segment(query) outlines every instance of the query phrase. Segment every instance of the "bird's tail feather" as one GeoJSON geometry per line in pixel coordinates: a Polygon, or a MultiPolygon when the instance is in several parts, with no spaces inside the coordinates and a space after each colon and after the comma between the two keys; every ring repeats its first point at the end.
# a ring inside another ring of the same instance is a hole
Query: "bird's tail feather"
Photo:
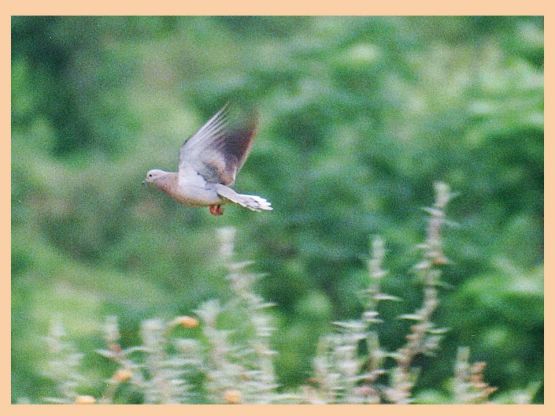
{"type": "Polygon", "coordinates": [[[230,188],[226,186],[222,185],[218,185],[216,189],[219,195],[228,200],[232,202],[242,206],[253,211],[272,210],[271,203],[265,199],[261,197],[253,195],[239,194],[230,188]]]}

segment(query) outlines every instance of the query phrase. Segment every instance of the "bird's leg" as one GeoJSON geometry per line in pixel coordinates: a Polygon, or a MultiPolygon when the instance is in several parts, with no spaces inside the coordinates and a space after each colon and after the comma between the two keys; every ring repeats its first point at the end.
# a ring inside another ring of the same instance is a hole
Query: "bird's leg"
{"type": "Polygon", "coordinates": [[[209,208],[210,213],[215,216],[219,216],[223,215],[223,210],[220,204],[216,205],[210,205],[209,208]]]}

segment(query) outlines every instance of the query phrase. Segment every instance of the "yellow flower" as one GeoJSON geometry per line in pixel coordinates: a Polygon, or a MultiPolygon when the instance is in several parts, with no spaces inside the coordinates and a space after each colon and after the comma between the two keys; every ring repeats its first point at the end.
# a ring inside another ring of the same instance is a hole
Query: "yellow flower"
{"type": "Polygon", "coordinates": [[[118,382],[122,383],[127,381],[131,379],[133,374],[131,370],[125,368],[121,368],[113,375],[113,379],[118,382]]]}
{"type": "Polygon", "coordinates": [[[199,322],[196,318],[189,316],[178,316],[174,321],[174,325],[179,325],[185,328],[190,329],[198,327],[199,323],[199,322]]]}
{"type": "Polygon", "coordinates": [[[231,389],[232,390],[226,390],[224,393],[224,400],[229,404],[236,404],[241,403],[241,393],[239,390],[235,390],[231,389]]]}

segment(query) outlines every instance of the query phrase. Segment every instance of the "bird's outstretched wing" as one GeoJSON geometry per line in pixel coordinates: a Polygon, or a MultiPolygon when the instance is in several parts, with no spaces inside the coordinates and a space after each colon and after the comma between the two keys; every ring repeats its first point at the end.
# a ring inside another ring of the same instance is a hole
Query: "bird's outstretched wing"
{"type": "Polygon", "coordinates": [[[200,174],[206,182],[232,185],[237,174],[246,160],[252,144],[256,128],[256,116],[252,115],[246,120],[235,122],[231,121],[229,105],[226,105],[219,111],[189,139],[181,146],[179,156],[178,175],[180,181],[185,180],[191,175],[200,174]]]}

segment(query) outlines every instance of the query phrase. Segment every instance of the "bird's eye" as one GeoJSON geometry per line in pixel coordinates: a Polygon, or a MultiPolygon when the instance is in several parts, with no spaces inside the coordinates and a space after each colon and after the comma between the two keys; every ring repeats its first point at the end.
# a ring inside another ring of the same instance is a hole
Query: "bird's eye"
{"type": "Polygon", "coordinates": [[[148,173],[148,177],[151,178],[153,176],[151,172],[149,175],[148,173]]]}

